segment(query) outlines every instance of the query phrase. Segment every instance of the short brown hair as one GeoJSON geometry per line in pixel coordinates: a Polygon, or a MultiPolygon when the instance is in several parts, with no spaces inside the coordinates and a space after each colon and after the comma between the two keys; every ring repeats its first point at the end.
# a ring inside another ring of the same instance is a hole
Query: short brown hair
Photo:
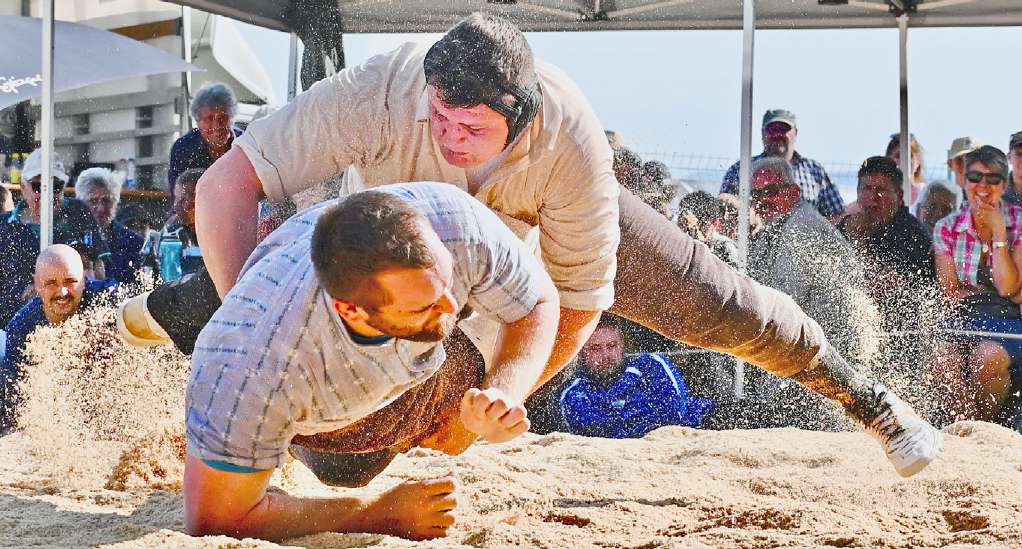
{"type": "Polygon", "coordinates": [[[416,268],[427,269],[435,266],[436,260],[425,238],[428,222],[421,213],[404,200],[392,194],[378,191],[365,191],[348,196],[322,214],[316,223],[311,242],[311,257],[319,282],[332,297],[353,303],[371,310],[386,304],[388,297],[382,294],[372,281],[372,275],[389,268],[416,268]]]}

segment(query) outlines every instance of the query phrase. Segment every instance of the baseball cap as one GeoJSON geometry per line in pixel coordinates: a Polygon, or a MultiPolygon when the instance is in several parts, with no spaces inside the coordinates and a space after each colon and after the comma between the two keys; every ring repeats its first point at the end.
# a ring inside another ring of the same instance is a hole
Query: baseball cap
{"type": "Polygon", "coordinates": [[[1009,151],[1019,146],[1022,146],[1022,131],[1020,131],[1015,133],[1010,136],[1009,147],[1009,151]]]}
{"type": "Polygon", "coordinates": [[[948,160],[952,160],[977,149],[984,145],[982,141],[968,136],[955,138],[948,153],[948,160]]]}
{"type": "MultiPolygon", "coordinates": [[[[35,149],[28,157],[25,161],[22,171],[22,179],[26,181],[30,180],[42,174],[42,149],[35,149]]],[[[54,156],[52,163],[52,176],[60,180],[65,184],[69,181],[69,177],[66,172],[62,163],[54,156]]]]}
{"type": "Polygon", "coordinates": [[[793,128],[797,129],[796,118],[795,114],[790,111],[783,109],[770,109],[772,110],[767,110],[763,117],[762,126],[765,127],[771,123],[776,122],[784,122],[793,128]]]}

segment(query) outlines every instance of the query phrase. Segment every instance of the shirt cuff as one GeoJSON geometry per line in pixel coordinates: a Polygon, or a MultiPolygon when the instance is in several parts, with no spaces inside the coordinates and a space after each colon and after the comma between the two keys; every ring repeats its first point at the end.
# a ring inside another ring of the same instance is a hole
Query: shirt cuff
{"type": "Polygon", "coordinates": [[[264,471],[264,470],[255,468],[237,465],[231,463],[220,461],[203,459],[202,462],[212,468],[222,471],[234,473],[252,473],[264,471]]]}
{"type": "Polygon", "coordinates": [[[586,311],[604,311],[608,309],[613,305],[614,299],[614,291],[612,283],[606,286],[592,290],[580,291],[561,289],[558,290],[560,302],[560,307],[571,309],[586,311]]]}

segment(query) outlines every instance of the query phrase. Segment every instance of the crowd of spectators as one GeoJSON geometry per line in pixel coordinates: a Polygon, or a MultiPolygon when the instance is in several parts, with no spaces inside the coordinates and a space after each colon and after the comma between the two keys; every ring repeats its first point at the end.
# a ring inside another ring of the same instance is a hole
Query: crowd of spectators
{"type": "Polygon", "coordinates": [[[136,203],[120,208],[123,175],[103,167],[86,168],[72,181],[60,160],[52,161],[53,245],[40,253],[42,190],[42,157],[40,149],[29,155],[22,170],[19,199],[15,202],[9,191],[0,185],[0,366],[0,432],[11,427],[26,338],[39,326],[59,324],[75,313],[89,306],[97,294],[116,285],[139,285],[141,272],[150,272],[158,281],[162,265],[173,262],[180,277],[204,267],[195,232],[195,187],[202,172],[227,151],[241,131],[233,125],[238,103],[230,87],[214,82],[197,90],[189,109],[197,127],[177,140],[171,150],[168,177],[171,209],[163,215],[136,203]],[[162,240],[174,240],[175,247],[160,246],[162,240]],[[65,187],[73,187],[74,197],[65,196],[65,187]]]}
{"type": "MultiPolygon", "coordinates": [[[[751,277],[788,294],[817,321],[844,355],[915,386],[910,391],[931,401],[926,408],[938,423],[977,418],[1022,429],[1022,209],[1022,131],[1009,137],[1008,154],[970,137],[956,138],[950,146],[947,163],[954,182],[925,180],[923,150],[915,137],[911,136],[912,172],[907,181],[900,168],[900,134],[892,135],[882,153],[863,160],[857,175],[856,200],[846,206],[822,165],[796,152],[797,122],[793,112],[772,108],[762,118],[763,153],[754,156],[751,171],[750,236],[747,267],[751,277]]],[[[599,436],[641,436],[644,425],[662,424],[659,412],[627,400],[651,374],[640,366],[670,363],[671,383],[663,381],[662,390],[681,387],[684,396],[715,402],[697,422],[674,419],[671,424],[716,428],[797,426],[803,428],[828,428],[838,425],[829,406],[797,384],[747,368],[741,402],[735,402],[730,360],[666,342],[618,319],[595,333],[572,374],[563,374],[530,403],[543,418],[539,430],[558,429],[599,436]],[[624,358],[607,361],[599,358],[624,345],[630,338],[632,362],[624,358]]],[[[608,131],[608,140],[615,151],[615,174],[623,186],[678,223],[679,227],[734,267],[740,258],[737,246],[738,163],[727,169],[718,196],[698,190],[672,200],[673,185],[651,185],[642,177],[644,164],[638,155],[624,147],[620,134],[608,131]]]]}
{"type": "MultiPolygon", "coordinates": [[[[937,422],[971,418],[1022,426],[1022,338],[1022,273],[1022,132],[1010,136],[1007,154],[968,136],[953,140],[946,162],[954,181],[925,181],[921,145],[911,137],[912,173],[907,184],[900,167],[900,134],[892,136],[882,154],[865,159],[857,174],[856,200],[847,206],[821,164],[795,151],[798,128],[794,112],[771,108],[762,119],[763,151],[752,158],[749,248],[745,264],[751,278],[787,294],[819,324],[842,353],[871,368],[896,349],[932,387],[937,422]],[[911,340],[909,347],[891,344],[891,340],[911,340]]],[[[229,87],[215,83],[199,89],[189,109],[198,127],[180,138],[171,151],[168,187],[172,195],[169,219],[161,223],[136,204],[120,208],[122,179],[106,168],[87,168],[73,181],[74,199],[62,193],[72,182],[58,160],[53,163],[54,243],[40,255],[41,156],[38,150],[27,158],[18,202],[0,186],[0,328],[0,365],[0,430],[9,426],[25,339],[36,327],[61,323],[111,286],[136,282],[141,271],[160,273],[164,261],[176,261],[181,275],[198,272],[203,266],[195,231],[195,188],[203,170],[226,152],[240,132],[233,123],[238,103],[229,87]],[[162,242],[180,243],[172,259],[164,256],[162,242]]],[[[528,401],[535,430],[619,438],[637,437],[665,424],[712,428],[797,426],[803,428],[831,428],[833,410],[799,384],[747,369],[743,400],[734,401],[729,360],[676,344],[651,331],[607,314],[580,353],[578,360],[528,401]]],[[[644,160],[625,146],[619,133],[607,132],[618,182],[734,268],[743,263],[738,246],[738,162],[727,169],[717,195],[697,190],[680,197],[665,163],[644,160]]]]}

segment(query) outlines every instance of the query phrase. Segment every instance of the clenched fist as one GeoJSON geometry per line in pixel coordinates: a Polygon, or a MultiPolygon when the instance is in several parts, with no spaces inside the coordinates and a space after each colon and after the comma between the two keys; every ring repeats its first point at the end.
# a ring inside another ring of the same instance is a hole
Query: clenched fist
{"type": "Polygon", "coordinates": [[[527,431],[530,425],[524,405],[513,401],[500,389],[492,388],[483,390],[472,388],[467,390],[462,399],[460,416],[462,422],[467,429],[477,434],[486,441],[497,443],[508,441],[527,431]]]}

